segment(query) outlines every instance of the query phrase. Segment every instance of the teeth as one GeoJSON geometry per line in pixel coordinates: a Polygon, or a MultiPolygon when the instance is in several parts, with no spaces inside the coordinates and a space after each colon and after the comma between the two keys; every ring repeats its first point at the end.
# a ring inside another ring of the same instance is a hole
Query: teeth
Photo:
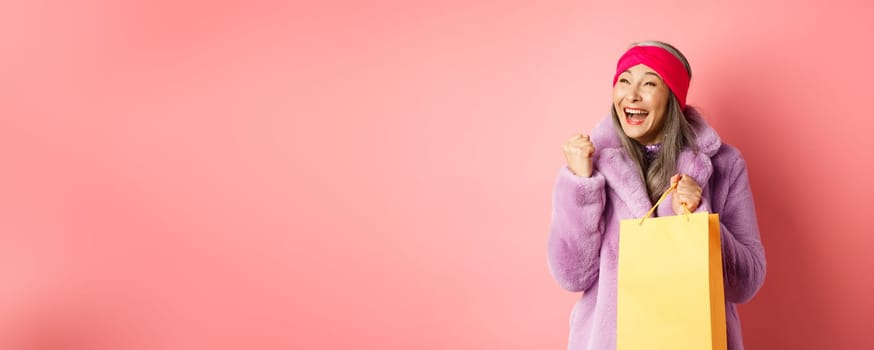
{"type": "Polygon", "coordinates": [[[625,108],[625,113],[628,114],[648,114],[648,112],[640,110],[626,109],[625,108]]]}

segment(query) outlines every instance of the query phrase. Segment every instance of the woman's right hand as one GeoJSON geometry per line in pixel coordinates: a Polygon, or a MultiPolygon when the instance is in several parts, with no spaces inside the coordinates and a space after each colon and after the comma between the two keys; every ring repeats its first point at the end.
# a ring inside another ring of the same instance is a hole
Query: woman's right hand
{"type": "Polygon", "coordinates": [[[563,146],[563,150],[569,169],[578,176],[585,177],[591,177],[593,164],[592,159],[595,152],[594,146],[587,135],[577,134],[566,142],[563,146]]]}

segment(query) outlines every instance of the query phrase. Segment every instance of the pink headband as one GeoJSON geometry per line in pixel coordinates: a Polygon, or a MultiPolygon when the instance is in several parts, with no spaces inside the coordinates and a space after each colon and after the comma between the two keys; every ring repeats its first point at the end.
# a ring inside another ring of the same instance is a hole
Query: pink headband
{"type": "Polygon", "coordinates": [[[654,46],[634,46],[627,51],[618,61],[617,68],[613,81],[614,87],[618,79],[619,75],[628,69],[639,64],[644,64],[656,72],[666,84],[677,98],[682,110],[686,105],[685,101],[690,83],[690,78],[684,64],[678,58],[668,51],[660,47],[654,46]]]}

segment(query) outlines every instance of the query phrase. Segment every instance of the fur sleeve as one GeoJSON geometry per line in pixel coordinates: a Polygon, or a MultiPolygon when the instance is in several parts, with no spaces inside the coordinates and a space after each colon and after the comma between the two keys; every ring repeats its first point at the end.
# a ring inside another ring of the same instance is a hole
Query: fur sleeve
{"type": "Polygon", "coordinates": [[[548,262],[551,273],[562,288],[574,292],[585,291],[598,279],[601,243],[604,229],[605,181],[603,175],[595,171],[589,179],[574,175],[567,167],[562,167],[556,180],[552,199],[553,203],[552,218],[548,242],[548,262]]]}
{"type": "Polygon", "coordinates": [[[766,272],[766,261],[758,227],[756,214],[745,163],[742,158],[738,158],[730,172],[731,180],[725,207],[720,215],[723,255],[723,265],[726,300],[735,303],[743,303],[749,301],[763,285],[766,272]]]}

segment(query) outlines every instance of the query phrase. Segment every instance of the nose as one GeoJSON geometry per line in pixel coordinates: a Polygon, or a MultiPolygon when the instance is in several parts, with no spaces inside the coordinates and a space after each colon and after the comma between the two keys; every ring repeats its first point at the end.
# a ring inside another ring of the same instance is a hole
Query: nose
{"type": "Polygon", "coordinates": [[[638,102],[641,100],[641,96],[639,92],[639,88],[636,86],[631,86],[627,91],[627,93],[626,98],[632,102],[638,102]]]}

